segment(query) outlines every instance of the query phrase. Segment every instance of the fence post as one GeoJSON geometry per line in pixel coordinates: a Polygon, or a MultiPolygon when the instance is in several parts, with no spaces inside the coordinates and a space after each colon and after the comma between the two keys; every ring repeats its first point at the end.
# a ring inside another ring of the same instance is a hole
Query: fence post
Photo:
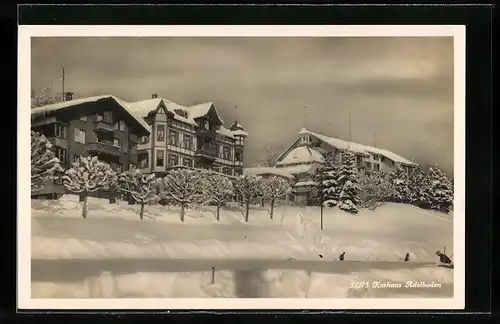
{"type": "Polygon", "coordinates": [[[212,270],[212,276],[211,283],[214,284],[215,280],[215,268],[213,265],[212,270]]]}

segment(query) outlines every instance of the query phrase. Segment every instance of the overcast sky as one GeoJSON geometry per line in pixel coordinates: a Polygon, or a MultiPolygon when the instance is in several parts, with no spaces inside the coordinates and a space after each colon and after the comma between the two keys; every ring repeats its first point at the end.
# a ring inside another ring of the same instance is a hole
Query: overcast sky
{"type": "Polygon", "coordinates": [[[215,103],[227,127],[237,118],[249,134],[246,149],[245,165],[251,166],[260,162],[262,149],[270,147],[281,152],[295,141],[301,128],[306,124],[309,130],[344,139],[349,139],[349,112],[351,112],[351,133],[353,141],[385,148],[423,164],[438,164],[448,173],[453,173],[453,41],[452,37],[412,38],[180,38],[37,38],[32,40],[32,89],[37,92],[46,85],[52,86],[55,91],[61,92],[61,65],[65,64],[66,74],[65,90],[75,92],[75,97],[112,94],[130,102],[150,98],[153,93],[183,105],[211,101],[215,103]]]}

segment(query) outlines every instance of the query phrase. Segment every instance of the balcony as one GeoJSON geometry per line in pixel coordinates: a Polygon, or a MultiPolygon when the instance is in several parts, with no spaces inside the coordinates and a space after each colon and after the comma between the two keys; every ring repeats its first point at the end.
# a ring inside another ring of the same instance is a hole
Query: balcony
{"type": "Polygon", "coordinates": [[[49,142],[53,145],[57,147],[66,148],[67,150],[68,146],[68,140],[63,138],[55,137],[51,137],[47,139],[49,140],[49,142]]]}
{"type": "Polygon", "coordinates": [[[197,135],[199,136],[203,136],[208,137],[212,139],[216,139],[217,138],[217,134],[215,130],[207,130],[203,128],[198,128],[196,132],[197,135]]]}
{"type": "Polygon", "coordinates": [[[87,151],[92,152],[109,155],[115,156],[119,156],[121,152],[120,151],[120,147],[115,146],[111,144],[100,142],[93,142],[88,144],[88,146],[87,151]]]}
{"type": "Polygon", "coordinates": [[[217,152],[216,147],[209,147],[203,146],[197,149],[195,154],[198,156],[202,156],[210,158],[215,160],[215,159],[217,156],[217,152]]]}
{"type": "Polygon", "coordinates": [[[111,123],[103,121],[98,121],[94,123],[96,132],[97,131],[112,132],[114,132],[114,125],[111,123]]]}

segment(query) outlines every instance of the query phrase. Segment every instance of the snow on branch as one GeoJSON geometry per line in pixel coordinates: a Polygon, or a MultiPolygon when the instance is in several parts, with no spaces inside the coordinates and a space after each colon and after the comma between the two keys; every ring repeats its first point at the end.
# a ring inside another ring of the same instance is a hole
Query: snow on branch
{"type": "Polygon", "coordinates": [[[262,180],[262,186],[264,194],[264,197],[269,199],[273,201],[276,199],[280,198],[287,194],[291,189],[290,183],[286,180],[280,177],[274,176],[269,177],[269,178],[262,180]]]}
{"type": "Polygon", "coordinates": [[[65,172],[65,176],[63,178],[63,183],[67,190],[74,193],[88,193],[100,190],[110,190],[115,188],[117,181],[117,175],[111,168],[109,164],[99,161],[97,157],[92,157],[80,157],[77,162],[73,163],[72,167],[65,172]]]}
{"type": "Polygon", "coordinates": [[[234,183],[236,193],[240,196],[244,203],[248,203],[251,198],[262,195],[261,189],[261,185],[262,177],[254,175],[249,175],[245,174],[237,178],[234,183]]]}
{"type": "Polygon", "coordinates": [[[202,204],[206,202],[207,198],[204,191],[207,186],[204,175],[201,171],[181,168],[183,169],[179,169],[171,170],[163,179],[165,190],[162,195],[168,200],[172,201],[176,204],[188,207],[198,204],[202,204]]]}
{"type": "Polygon", "coordinates": [[[234,193],[234,187],[232,181],[226,176],[210,173],[204,174],[206,181],[206,188],[205,193],[208,200],[217,203],[218,205],[223,203],[229,200],[233,197],[234,193]]]}
{"type": "Polygon", "coordinates": [[[44,135],[33,131],[31,131],[31,193],[34,193],[40,190],[44,185],[53,181],[64,171],[60,164],[60,162],[52,150],[52,145],[44,135]]]}
{"type": "Polygon", "coordinates": [[[158,183],[156,178],[154,174],[145,174],[137,170],[131,170],[126,172],[121,173],[118,177],[118,187],[120,191],[130,194],[133,199],[137,202],[144,204],[151,202],[157,199],[156,190],[158,183]]]}

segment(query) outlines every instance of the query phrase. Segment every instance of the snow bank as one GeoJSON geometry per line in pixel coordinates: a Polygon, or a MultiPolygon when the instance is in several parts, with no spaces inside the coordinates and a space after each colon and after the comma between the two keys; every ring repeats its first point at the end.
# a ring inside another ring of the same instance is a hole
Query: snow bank
{"type": "Polygon", "coordinates": [[[409,271],[400,270],[372,271],[347,274],[333,274],[296,270],[257,270],[215,271],[212,284],[212,272],[178,272],[174,273],[154,272],[141,272],[132,274],[114,275],[109,272],[103,272],[99,275],[72,282],[32,282],[32,298],[192,298],[232,298],[236,297],[251,298],[352,298],[367,297],[371,298],[410,297],[453,297],[453,271],[441,268],[434,268],[409,271]],[[438,283],[441,287],[427,288],[404,288],[408,281],[415,282],[438,283]],[[361,281],[367,282],[369,287],[363,288],[351,287],[352,283],[361,281]],[[380,288],[386,283],[401,284],[401,288],[380,288]]]}
{"type": "Polygon", "coordinates": [[[335,260],[341,252],[346,252],[346,260],[373,261],[381,260],[390,261],[400,260],[408,252],[411,261],[436,262],[435,252],[445,247],[448,254],[453,255],[453,222],[451,216],[436,212],[428,212],[409,205],[391,204],[382,205],[374,211],[363,210],[357,215],[352,215],[335,208],[324,208],[323,231],[320,230],[320,210],[316,207],[276,206],[273,220],[270,219],[268,207],[252,207],[248,224],[244,220],[243,210],[233,205],[221,208],[220,223],[215,220],[215,207],[209,206],[187,211],[185,222],[180,223],[180,211],[177,207],[145,206],[145,220],[139,220],[139,205],[105,203],[90,199],[88,219],[81,219],[81,203],[69,197],[57,201],[32,201],[32,257],[44,259],[63,258],[146,258],[233,259],[250,258],[282,260],[289,257],[302,260],[335,260]]]}

